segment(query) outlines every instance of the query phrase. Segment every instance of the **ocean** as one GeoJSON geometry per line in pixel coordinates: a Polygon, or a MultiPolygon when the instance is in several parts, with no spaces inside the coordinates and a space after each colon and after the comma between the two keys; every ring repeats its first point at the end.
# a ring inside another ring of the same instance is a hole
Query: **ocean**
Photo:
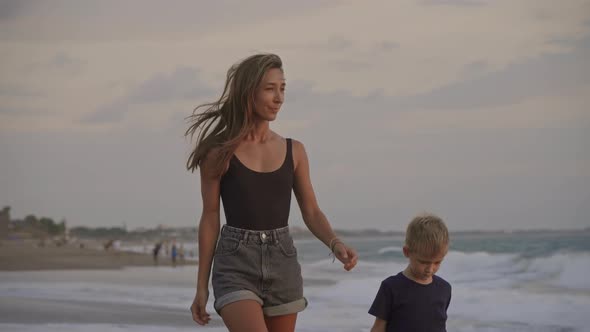
{"type": "MultiPolygon", "coordinates": [[[[452,235],[452,245],[437,274],[451,283],[453,289],[446,330],[462,332],[559,332],[590,331],[590,231],[546,231],[541,232],[487,233],[466,233],[452,235]]],[[[169,266],[130,268],[112,271],[98,270],[0,272],[0,331],[54,332],[85,331],[129,332],[144,331],[226,331],[219,316],[214,313],[211,298],[208,307],[213,319],[209,327],[201,327],[192,322],[188,309],[194,296],[196,270],[194,266],[169,267],[169,266]]],[[[401,251],[403,237],[349,237],[346,242],[356,248],[360,257],[357,268],[347,273],[338,262],[333,263],[325,246],[315,239],[295,240],[304,278],[304,293],[309,302],[308,308],[299,315],[296,330],[302,332],[368,332],[374,319],[367,311],[383,279],[404,269],[407,263],[401,251]]],[[[185,248],[194,248],[194,244],[186,244],[185,248]]]]}

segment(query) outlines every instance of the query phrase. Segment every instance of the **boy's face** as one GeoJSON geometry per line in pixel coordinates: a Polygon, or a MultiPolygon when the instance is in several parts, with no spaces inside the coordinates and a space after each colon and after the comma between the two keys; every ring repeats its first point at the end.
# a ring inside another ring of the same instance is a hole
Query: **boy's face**
{"type": "Polygon", "coordinates": [[[428,284],[432,282],[432,277],[438,270],[448,250],[448,246],[446,246],[437,253],[433,255],[412,251],[406,246],[404,246],[403,251],[405,256],[409,258],[409,264],[405,272],[410,278],[419,283],[428,284]]]}

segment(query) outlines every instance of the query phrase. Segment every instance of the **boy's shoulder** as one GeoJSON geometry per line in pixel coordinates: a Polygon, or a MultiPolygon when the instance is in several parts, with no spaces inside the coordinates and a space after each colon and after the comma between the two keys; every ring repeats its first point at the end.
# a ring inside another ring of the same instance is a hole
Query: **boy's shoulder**
{"type": "Polygon", "coordinates": [[[439,287],[444,288],[449,288],[450,290],[451,286],[450,283],[441,277],[437,275],[433,275],[433,282],[435,282],[439,287]]]}
{"type": "Polygon", "coordinates": [[[392,287],[405,284],[407,282],[407,278],[403,275],[403,272],[399,272],[399,273],[388,277],[382,281],[382,284],[392,287]]]}

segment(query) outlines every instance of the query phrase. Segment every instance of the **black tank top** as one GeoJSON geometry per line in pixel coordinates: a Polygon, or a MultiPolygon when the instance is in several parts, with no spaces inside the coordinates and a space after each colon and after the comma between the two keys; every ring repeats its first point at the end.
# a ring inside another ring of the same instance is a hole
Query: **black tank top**
{"type": "Polygon", "coordinates": [[[220,189],[227,225],[238,228],[254,230],[269,230],[287,226],[289,214],[294,174],[294,164],[292,154],[292,144],[291,139],[286,139],[287,148],[284,160],[280,168],[270,172],[258,172],[247,168],[234,154],[230,160],[228,169],[221,180],[220,189]]]}

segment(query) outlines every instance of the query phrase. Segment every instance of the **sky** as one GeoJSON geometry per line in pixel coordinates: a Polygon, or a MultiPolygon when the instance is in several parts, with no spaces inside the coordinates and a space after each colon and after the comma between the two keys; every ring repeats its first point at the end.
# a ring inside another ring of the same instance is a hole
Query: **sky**
{"type": "MultiPolygon", "coordinates": [[[[335,229],[403,231],[408,221],[417,213],[432,212],[444,218],[450,230],[578,229],[590,226],[590,1],[509,0],[289,1],[190,0],[20,1],[0,0],[0,206],[10,206],[13,219],[31,214],[66,220],[70,226],[113,227],[197,226],[201,210],[199,174],[186,171],[185,163],[193,143],[183,136],[187,126],[185,119],[197,105],[219,98],[230,65],[254,53],[271,52],[282,57],[287,82],[286,101],[271,129],[304,143],[310,160],[312,182],[321,208],[335,229]]],[[[296,227],[304,225],[293,195],[290,223],[296,227]]]]}

